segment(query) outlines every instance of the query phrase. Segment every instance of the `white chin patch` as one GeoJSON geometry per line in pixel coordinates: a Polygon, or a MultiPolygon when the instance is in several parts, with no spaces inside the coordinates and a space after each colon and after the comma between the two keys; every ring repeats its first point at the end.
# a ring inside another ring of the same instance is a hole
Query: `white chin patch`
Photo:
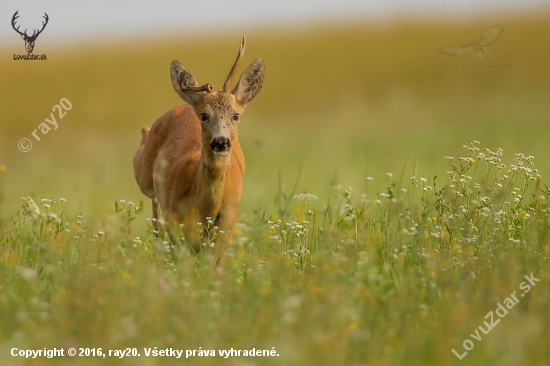
{"type": "Polygon", "coordinates": [[[221,156],[226,156],[228,154],[228,150],[224,151],[213,151],[214,155],[221,156]]]}

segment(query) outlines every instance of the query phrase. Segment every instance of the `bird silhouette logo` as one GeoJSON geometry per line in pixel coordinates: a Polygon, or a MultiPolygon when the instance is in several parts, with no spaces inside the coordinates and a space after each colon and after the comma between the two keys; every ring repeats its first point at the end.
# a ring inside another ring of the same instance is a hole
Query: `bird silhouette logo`
{"type": "Polygon", "coordinates": [[[452,56],[469,56],[474,59],[481,60],[488,56],[492,50],[489,46],[496,42],[502,34],[505,28],[500,24],[496,25],[492,26],[486,31],[480,39],[472,41],[461,46],[443,47],[436,50],[441,53],[452,56]]]}

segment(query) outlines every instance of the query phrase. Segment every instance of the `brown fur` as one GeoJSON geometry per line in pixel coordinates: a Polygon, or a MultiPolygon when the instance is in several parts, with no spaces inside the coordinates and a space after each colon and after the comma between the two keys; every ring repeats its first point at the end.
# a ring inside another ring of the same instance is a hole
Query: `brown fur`
{"type": "MultiPolygon", "coordinates": [[[[238,205],[242,191],[242,180],[245,170],[244,156],[238,141],[238,130],[239,118],[235,119],[236,114],[241,115],[245,107],[260,91],[264,73],[263,61],[257,58],[244,72],[235,88],[232,92],[215,92],[212,85],[200,87],[188,71],[176,61],[172,62],[171,69],[172,82],[176,91],[189,105],[181,105],[169,111],[159,118],[152,126],[143,128],[141,144],[133,160],[135,178],[142,192],[148,197],[152,199],[154,216],[158,215],[158,204],[166,219],[173,224],[183,223],[187,240],[196,251],[200,250],[200,244],[196,235],[197,221],[206,224],[207,217],[211,217],[223,233],[215,248],[221,249],[231,241],[231,231],[237,219],[238,205]],[[215,154],[210,146],[213,139],[222,137],[230,140],[230,147],[227,155],[215,154]],[[203,123],[199,118],[203,113],[209,119],[203,123]]],[[[245,50],[242,45],[236,65],[245,50]]]]}

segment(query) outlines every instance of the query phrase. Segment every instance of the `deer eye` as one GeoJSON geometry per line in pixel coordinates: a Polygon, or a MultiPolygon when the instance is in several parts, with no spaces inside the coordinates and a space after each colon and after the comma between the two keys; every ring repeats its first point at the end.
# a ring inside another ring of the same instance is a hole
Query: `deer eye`
{"type": "Polygon", "coordinates": [[[240,116],[237,112],[236,114],[234,114],[232,118],[234,122],[235,121],[239,121],[240,116]]]}
{"type": "Polygon", "coordinates": [[[208,117],[205,113],[201,113],[200,115],[200,119],[203,123],[204,122],[208,121],[208,117]]]}

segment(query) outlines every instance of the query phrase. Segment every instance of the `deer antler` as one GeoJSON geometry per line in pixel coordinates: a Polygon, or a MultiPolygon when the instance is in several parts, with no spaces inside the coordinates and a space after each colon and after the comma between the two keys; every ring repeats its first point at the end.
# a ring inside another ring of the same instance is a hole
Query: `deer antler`
{"type": "Polygon", "coordinates": [[[45,17],[45,22],[43,22],[43,26],[41,30],[36,33],[36,30],[34,31],[32,36],[31,37],[31,38],[36,37],[43,31],[46,26],[48,22],[49,18],[46,12],[44,17],[43,15],[44,19],[45,17]]]}
{"type": "Polygon", "coordinates": [[[199,92],[206,91],[209,93],[213,92],[214,91],[214,87],[213,84],[209,83],[199,86],[186,86],[183,81],[181,84],[182,89],[185,90],[189,90],[195,92],[199,92]]]}
{"type": "Polygon", "coordinates": [[[236,68],[244,55],[246,43],[246,39],[244,35],[243,36],[243,40],[240,46],[239,52],[237,56],[237,58],[230,71],[229,75],[228,75],[223,87],[223,91],[225,92],[229,92],[230,88],[231,80],[236,68]]]}
{"type": "Polygon", "coordinates": [[[21,35],[24,36],[28,37],[25,29],[25,33],[21,33],[19,30],[19,25],[16,29],[16,19],[19,18],[18,13],[18,11],[16,11],[12,18],[12,26],[15,31],[21,35]]]}

